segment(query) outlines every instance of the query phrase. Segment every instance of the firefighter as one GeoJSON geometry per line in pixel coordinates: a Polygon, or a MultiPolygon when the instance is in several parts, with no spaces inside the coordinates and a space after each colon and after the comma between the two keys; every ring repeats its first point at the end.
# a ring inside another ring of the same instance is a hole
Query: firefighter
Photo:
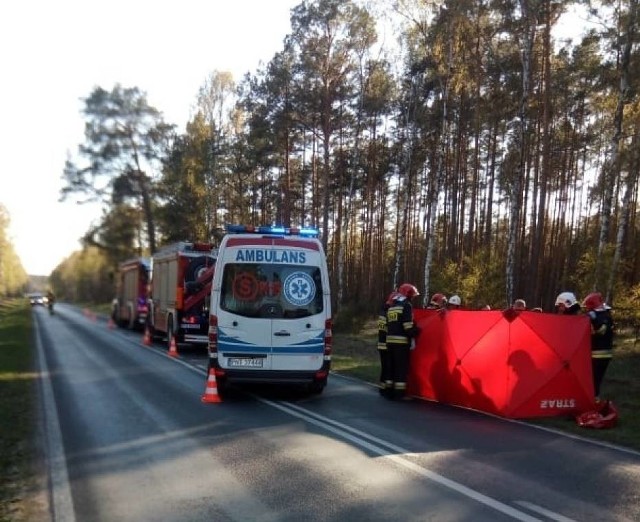
{"type": "Polygon", "coordinates": [[[392,301],[386,312],[386,344],[390,366],[391,384],[391,391],[388,398],[395,399],[409,399],[406,395],[407,379],[409,370],[411,341],[419,332],[413,321],[413,309],[411,300],[420,294],[413,284],[405,283],[398,288],[398,294],[392,301]]]}
{"type": "Polygon", "coordinates": [[[446,309],[448,301],[446,296],[441,293],[434,293],[426,309],[444,310],[446,309]]]}
{"type": "Polygon", "coordinates": [[[557,314],[568,315],[576,315],[580,312],[581,308],[580,304],[577,299],[574,293],[566,291],[560,293],[557,297],[555,303],[555,309],[557,314]]]}
{"type": "Polygon", "coordinates": [[[599,400],[600,388],[603,379],[613,354],[614,323],[611,314],[611,308],[606,305],[600,292],[593,292],[586,296],[582,304],[591,321],[591,346],[592,370],[594,389],[596,400],[599,400]]]}
{"type": "Polygon", "coordinates": [[[386,344],[387,338],[387,311],[397,297],[403,296],[398,292],[393,290],[385,300],[381,308],[378,320],[378,342],[377,346],[380,359],[380,382],[379,393],[383,396],[389,398],[391,394],[393,382],[391,372],[391,367],[389,357],[389,351],[386,344]]]}

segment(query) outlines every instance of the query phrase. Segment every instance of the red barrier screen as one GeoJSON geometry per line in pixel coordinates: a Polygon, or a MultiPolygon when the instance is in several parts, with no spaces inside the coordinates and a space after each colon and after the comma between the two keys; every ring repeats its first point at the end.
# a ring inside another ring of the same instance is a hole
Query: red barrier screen
{"type": "Polygon", "coordinates": [[[590,338],[590,324],[587,316],[567,316],[526,311],[438,311],[415,309],[414,314],[416,322],[421,330],[411,357],[411,368],[408,382],[410,394],[454,405],[462,406],[511,418],[520,418],[570,415],[594,409],[594,394],[591,369],[590,338]]]}

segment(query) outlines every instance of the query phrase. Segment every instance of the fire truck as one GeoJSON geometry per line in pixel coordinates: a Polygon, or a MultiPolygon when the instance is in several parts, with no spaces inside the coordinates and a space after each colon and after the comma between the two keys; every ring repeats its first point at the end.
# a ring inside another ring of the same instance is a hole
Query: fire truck
{"type": "Polygon", "coordinates": [[[172,342],[208,345],[209,306],[211,285],[216,259],[216,252],[210,243],[179,242],[166,246],[151,257],[151,289],[149,303],[148,327],[151,338],[163,338],[170,350],[172,342]]]}
{"type": "Polygon", "coordinates": [[[120,263],[116,284],[116,296],[113,301],[111,317],[115,324],[122,328],[137,329],[142,329],[146,323],[148,311],[148,288],[150,272],[150,260],[145,257],[136,257],[120,263]]]}

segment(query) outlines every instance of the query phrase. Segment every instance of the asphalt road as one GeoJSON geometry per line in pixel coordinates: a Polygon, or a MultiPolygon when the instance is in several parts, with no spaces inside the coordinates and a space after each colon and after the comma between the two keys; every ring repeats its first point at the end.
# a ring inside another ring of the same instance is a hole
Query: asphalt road
{"type": "Polygon", "coordinates": [[[202,403],[206,379],[206,351],[179,346],[179,357],[170,357],[163,343],[144,346],[142,334],[109,327],[104,320],[60,303],[52,317],[41,306],[34,309],[41,375],[41,392],[52,515],[54,520],[83,521],[359,521],[493,521],[506,520],[605,521],[640,520],[640,455],[510,421],[427,401],[390,402],[380,397],[373,386],[332,374],[324,394],[308,396],[295,389],[256,388],[232,390],[220,404],[202,403]]]}

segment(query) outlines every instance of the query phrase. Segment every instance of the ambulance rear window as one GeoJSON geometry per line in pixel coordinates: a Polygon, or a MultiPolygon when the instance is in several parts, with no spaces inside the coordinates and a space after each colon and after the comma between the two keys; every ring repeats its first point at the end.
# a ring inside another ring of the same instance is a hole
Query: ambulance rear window
{"type": "Polygon", "coordinates": [[[221,308],[228,312],[247,317],[266,318],[302,318],[321,313],[323,309],[323,292],[320,268],[311,266],[296,266],[277,264],[236,264],[230,263],[225,266],[222,280],[221,297],[221,308]]]}

